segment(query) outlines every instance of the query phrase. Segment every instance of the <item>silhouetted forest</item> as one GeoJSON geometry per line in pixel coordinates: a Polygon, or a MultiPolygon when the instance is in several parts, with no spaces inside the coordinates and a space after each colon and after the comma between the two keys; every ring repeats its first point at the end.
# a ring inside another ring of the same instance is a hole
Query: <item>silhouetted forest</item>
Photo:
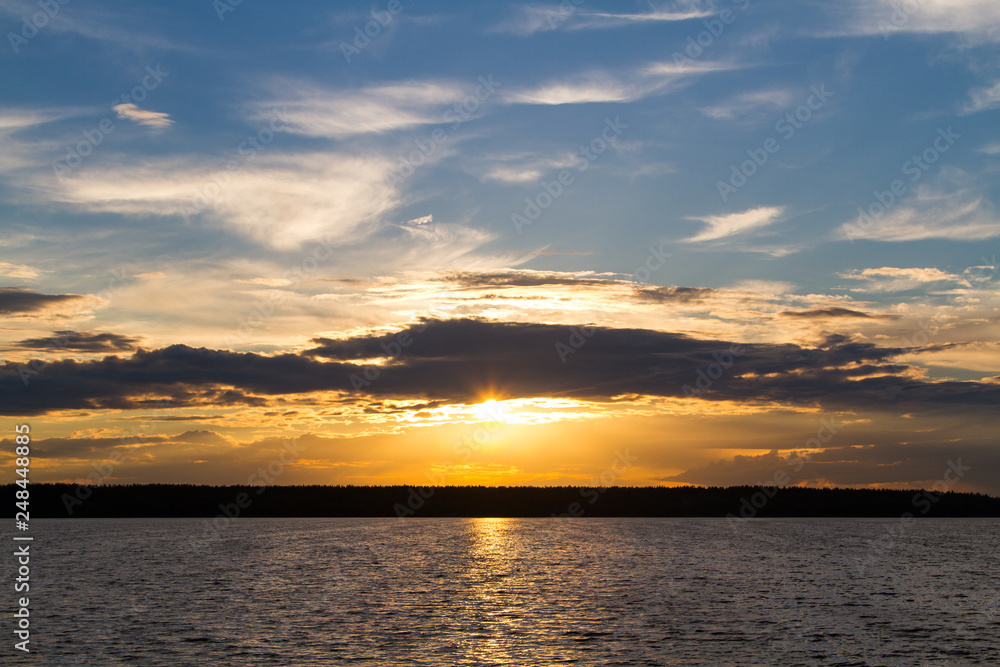
{"type": "MultiPolygon", "coordinates": [[[[210,517],[220,515],[254,517],[546,517],[550,516],[601,517],[898,517],[908,514],[917,517],[1000,517],[1000,499],[982,494],[878,489],[817,489],[794,487],[617,487],[595,488],[571,487],[496,487],[474,486],[413,487],[401,486],[216,486],[167,484],[78,486],[74,484],[31,484],[30,488],[30,518],[78,517],[210,517]]],[[[15,484],[4,485],[6,496],[14,499],[15,484]]],[[[5,503],[7,516],[13,516],[14,502],[5,503]]]]}

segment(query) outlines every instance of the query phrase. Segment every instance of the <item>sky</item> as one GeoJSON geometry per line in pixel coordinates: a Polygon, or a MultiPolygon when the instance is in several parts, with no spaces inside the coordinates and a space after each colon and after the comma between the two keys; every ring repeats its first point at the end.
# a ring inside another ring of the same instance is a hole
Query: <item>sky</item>
{"type": "Polygon", "coordinates": [[[32,481],[247,483],[263,470],[274,484],[705,485],[768,484],[968,490],[1000,494],[1000,341],[997,254],[1000,249],[1000,5],[994,0],[707,1],[514,3],[502,2],[104,2],[0,0],[0,439],[9,454],[16,424],[32,428],[32,481]]]}

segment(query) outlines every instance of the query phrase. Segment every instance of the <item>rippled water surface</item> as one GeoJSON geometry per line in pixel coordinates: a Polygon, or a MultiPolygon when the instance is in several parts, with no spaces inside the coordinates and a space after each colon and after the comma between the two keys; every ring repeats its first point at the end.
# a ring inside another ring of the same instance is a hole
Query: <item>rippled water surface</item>
{"type": "MultiPolygon", "coordinates": [[[[776,519],[732,523],[717,519],[239,519],[200,552],[191,546],[204,532],[204,519],[108,520],[42,520],[33,523],[32,656],[19,664],[86,665],[686,665],[851,665],[1000,664],[1000,520],[918,520],[776,519]]],[[[5,558],[5,575],[12,575],[11,558],[5,558]]]]}

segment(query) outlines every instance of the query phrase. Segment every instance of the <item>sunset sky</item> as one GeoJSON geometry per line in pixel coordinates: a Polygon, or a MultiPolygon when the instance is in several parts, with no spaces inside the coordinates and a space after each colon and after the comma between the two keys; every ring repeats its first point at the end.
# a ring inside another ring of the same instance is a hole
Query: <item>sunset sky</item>
{"type": "Polygon", "coordinates": [[[15,423],[32,425],[32,482],[80,480],[102,468],[101,482],[241,483],[270,464],[276,484],[759,484],[785,470],[795,485],[930,487],[956,462],[967,469],[954,489],[1000,493],[1000,270],[1000,4],[995,0],[791,2],[744,0],[540,4],[441,2],[51,2],[0,0],[0,401],[3,450],[10,455],[15,423]]]}

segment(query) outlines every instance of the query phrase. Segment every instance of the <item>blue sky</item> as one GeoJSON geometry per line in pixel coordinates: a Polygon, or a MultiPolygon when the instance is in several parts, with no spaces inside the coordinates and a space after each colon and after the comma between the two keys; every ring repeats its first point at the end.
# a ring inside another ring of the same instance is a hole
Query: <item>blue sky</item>
{"type": "MultiPolygon", "coordinates": [[[[0,52],[0,278],[13,305],[2,333],[11,369],[34,358],[93,360],[104,354],[181,345],[239,352],[301,354],[316,337],[342,338],[403,329],[422,318],[636,329],[816,350],[836,335],[859,344],[907,348],[895,358],[903,376],[931,385],[955,381],[991,388],[1000,376],[996,319],[1000,134],[1000,6],[992,0],[830,3],[729,0],[662,3],[316,3],[40,3],[0,0],[5,39],[0,52]],[[122,336],[91,345],[31,346],[56,331],[122,336]],[[680,300],[673,288],[702,289],[697,299],[680,300]]],[[[255,431],[236,408],[218,405],[216,432],[249,444],[282,432],[334,434],[356,423],[276,423],[255,431]]],[[[107,437],[128,414],[95,404],[95,412],[59,427],[59,437],[107,437]]],[[[715,459],[732,459],[736,446],[715,444],[716,457],[644,469],[638,481],[661,481],[715,459]]],[[[900,445],[881,425],[856,442],[900,445]]],[[[407,436],[368,425],[365,437],[407,436]]],[[[653,407],[649,418],[667,418],[675,407],[653,407]]],[[[183,476],[165,471],[136,478],[183,476]]]]}

